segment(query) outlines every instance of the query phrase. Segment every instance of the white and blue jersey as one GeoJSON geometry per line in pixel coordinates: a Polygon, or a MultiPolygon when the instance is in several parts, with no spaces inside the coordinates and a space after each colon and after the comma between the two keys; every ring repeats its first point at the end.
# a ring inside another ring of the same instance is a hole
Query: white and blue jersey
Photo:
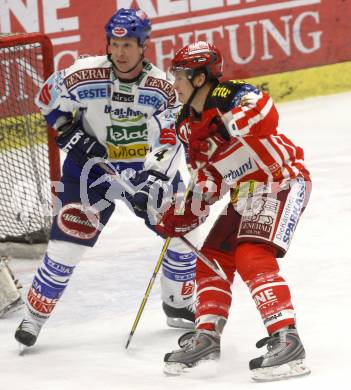
{"type": "Polygon", "coordinates": [[[71,67],[53,74],[45,83],[37,97],[36,102],[50,125],[57,128],[66,122],[71,120],[73,113],[79,111],[84,129],[89,134],[95,137],[107,149],[109,161],[120,171],[130,167],[137,171],[153,169],[165,174],[171,179],[175,176],[180,156],[180,145],[178,141],[173,145],[160,143],[160,129],[173,127],[178,106],[176,95],[171,83],[166,78],[166,74],[150,63],[145,62],[143,70],[136,79],[129,81],[119,79],[114,74],[111,62],[107,56],[97,56],[78,59],[71,67]]]}

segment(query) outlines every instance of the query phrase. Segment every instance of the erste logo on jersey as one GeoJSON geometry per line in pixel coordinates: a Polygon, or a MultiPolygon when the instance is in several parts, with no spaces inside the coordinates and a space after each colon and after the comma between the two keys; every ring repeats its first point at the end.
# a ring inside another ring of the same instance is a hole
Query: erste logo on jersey
{"type": "Polygon", "coordinates": [[[39,99],[43,104],[48,105],[52,99],[51,92],[50,92],[53,86],[52,84],[45,84],[40,93],[39,98],[39,99]]]}
{"type": "Polygon", "coordinates": [[[128,34],[128,30],[123,27],[117,27],[112,30],[112,34],[116,37],[123,37],[127,35],[128,34]]]}

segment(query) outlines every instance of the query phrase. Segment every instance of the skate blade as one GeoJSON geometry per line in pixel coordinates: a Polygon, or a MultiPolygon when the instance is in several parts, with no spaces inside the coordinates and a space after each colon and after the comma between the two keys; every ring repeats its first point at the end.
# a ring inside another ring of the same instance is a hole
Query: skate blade
{"type": "Polygon", "coordinates": [[[195,324],[193,322],[185,320],[181,318],[177,318],[167,317],[167,325],[170,327],[184,329],[193,329],[195,328],[195,324]]]}
{"type": "Polygon", "coordinates": [[[281,380],[287,379],[292,377],[296,377],[310,374],[311,370],[306,366],[303,359],[300,359],[283,364],[278,366],[274,366],[270,367],[260,368],[252,370],[252,379],[257,382],[265,382],[281,380]]]}
{"type": "Polygon", "coordinates": [[[27,348],[24,344],[20,343],[18,343],[18,354],[19,356],[23,356],[25,353],[27,348]]]}
{"type": "Polygon", "coordinates": [[[212,378],[218,375],[218,360],[203,360],[194,365],[190,367],[183,363],[173,362],[165,362],[164,366],[163,371],[167,376],[185,376],[189,378],[197,379],[201,379],[212,378]]]}
{"type": "Polygon", "coordinates": [[[184,374],[189,367],[182,363],[176,363],[166,362],[164,365],[163,371],[166,375],[171,376],[178,376],[184,374]]]}

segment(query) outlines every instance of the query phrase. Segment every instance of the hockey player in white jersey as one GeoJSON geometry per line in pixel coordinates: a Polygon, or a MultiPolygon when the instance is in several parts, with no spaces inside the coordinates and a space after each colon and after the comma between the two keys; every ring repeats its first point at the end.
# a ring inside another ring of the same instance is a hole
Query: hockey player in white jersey
{"type": "MultiPolygon", "coordinates": [[[[39,333],[65,289],[76,265],[88,248],[94,246],[102,229],[106,224],[115,208],[113,199],[121,198],[128,203],[136,214],[144,219],[148,227],[154,229],[148,218],[149,201],[152,194],[159,194],[154,198],[155,208],[162,204],[162,196],[168,193],[182,192],[184,186],[178,170],[182,149],[174,130],[174,118],[177,102],[175,91],[163,72],[144,59],[144,52],[151,29],[150,21],[142,10],[120,9],[110,19],[105,27],[108,54],[104,56],[87,57],[77,60],[70,68],[54,73],[45,83],[36,100],[48,123],[58,130],[57,144],[68,153],[63,166],[62,182],[64,191],[58,193],[60,205],[54,219],[47,251],[29,290],[24,318],[16,331],[15,338],[24,345],[31,346],[36,342],[39,333]],[[106,171],[96,164],[86,172],[85,166],[94,158],[106,159],[119,174],[134,172],[132,181],[139,189],[134,195],[123,193],[104,179],[106,171]],[[86,191],[82,196],[82,189],[87,182],[86,191]]],[[[194,327],[193,297],[196,257],[178,238],[172,239],[164,258],[161,279],[163,307],[168,325],[178,327],[194,327]]]]}

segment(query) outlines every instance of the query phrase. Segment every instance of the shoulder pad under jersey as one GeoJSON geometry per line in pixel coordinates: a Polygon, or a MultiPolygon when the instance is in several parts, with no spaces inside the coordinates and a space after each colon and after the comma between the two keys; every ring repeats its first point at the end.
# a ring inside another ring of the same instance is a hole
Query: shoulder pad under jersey
{"type": "Polygon", "coordinates": [[[240,105],[240,101],[243,96],[250,92],[254,92],[259,93],[258,89],[254,86],[244,81],[240,80],[229,80],[220,83],[213,89],[207,103],[206,108],[210,108],[217,107],[220,111],[225,112],[236,106],[240,105]]]}

